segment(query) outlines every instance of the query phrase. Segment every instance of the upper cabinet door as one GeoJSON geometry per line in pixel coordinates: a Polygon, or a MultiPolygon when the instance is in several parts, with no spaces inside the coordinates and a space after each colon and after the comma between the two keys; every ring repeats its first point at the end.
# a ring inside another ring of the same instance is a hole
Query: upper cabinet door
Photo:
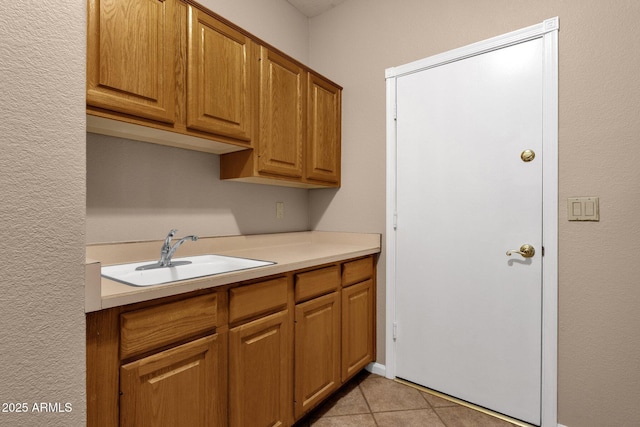
{"type": "Polygon", "coordinates": [[[311,180],[316,180],[339,184],[340,179],[341,155],[341,89],[313,73],[309,73],[308,84],[309,89],[308,102],[308,132],[306,152],[306,177],[311,180]]]}
{"type": "Polygon", "coordinates": [[[174,17],[174,0],[88,0],[88,9],[87,104],[98,107],[168,123],[174,123],[175,93],[175,80],[174,63],[175,43],[173,23],[174,17]]]}
{"type": "Polygon", "coordinates": [[[253,100],[252,75],[257,79],[256,62],[256,50],[253,43],[248,37],[193,7],[189,5],[187,108],[187,127],[198,130],[250,141],[252,134],[252,120],[253,100]]]}
{"type": "Polygon", "coordinates": [[[262,46],[260,58],[260,135],[258,145],[258,172],[263,173],[302,178],[303,172],[303,144],[306,132],[305,119],[306,83],[305,71],[302,67],[262,46]]]}

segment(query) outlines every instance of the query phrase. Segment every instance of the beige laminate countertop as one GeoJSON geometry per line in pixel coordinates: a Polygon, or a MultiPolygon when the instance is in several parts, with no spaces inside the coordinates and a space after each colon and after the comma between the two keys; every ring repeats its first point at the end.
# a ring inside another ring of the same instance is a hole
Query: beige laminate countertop
{"type": "Polygon", "coordinates": [[[328,232],[297,232],[259,235],[202,238],[195,242],[188,242],[180,247],[175,258],[207,254],[216,254],[272,261],[277,264],[252,269],[145,287],[127,285],[100,276],[100,266],[143,261],[157,261],[162,241],[100,244],[86,246],[85,311],[89,312],[183,293],[272,275],[380,252],[381,238],[380,234],[328,232]]]}

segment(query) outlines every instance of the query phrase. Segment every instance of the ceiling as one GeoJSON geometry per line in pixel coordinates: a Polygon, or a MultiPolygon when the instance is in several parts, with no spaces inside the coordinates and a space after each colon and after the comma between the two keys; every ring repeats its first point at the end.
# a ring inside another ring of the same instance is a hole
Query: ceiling
{"type": "Polygon", "coordinates": [[[336,6],[344,2],[346,0],[287,0],[288,2],[305,15],[310,18],[319,15],[336,6]]]}

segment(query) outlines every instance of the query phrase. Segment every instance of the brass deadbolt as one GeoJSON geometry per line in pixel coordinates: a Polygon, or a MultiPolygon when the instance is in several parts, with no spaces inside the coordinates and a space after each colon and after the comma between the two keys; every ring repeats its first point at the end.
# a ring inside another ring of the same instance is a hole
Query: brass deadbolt
{"type": "Polygon", "coordinates": [[[527,149],[523,151],[522,152],[520,157],[524,162],[528,162],[532,161],[535,157],[535,153],[533,150],[527,149]]]}

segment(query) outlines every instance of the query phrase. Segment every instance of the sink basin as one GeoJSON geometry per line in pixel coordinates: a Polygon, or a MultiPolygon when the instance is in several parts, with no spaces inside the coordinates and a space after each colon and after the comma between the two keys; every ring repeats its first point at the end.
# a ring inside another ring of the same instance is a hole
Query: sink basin
{"type": "Polygon", "coordinates": [[[202,255],[192,257],[174,258],[172,262],[191,262],[188,264],[162,268],[143,270],[135,270],[139,267],[149,265],[150,261],[105,266],[101,268],[101,276],[133,286],[149,286],[189,279],[249,269],[275,264],[275,262],[218,255],[202,255]]]}

